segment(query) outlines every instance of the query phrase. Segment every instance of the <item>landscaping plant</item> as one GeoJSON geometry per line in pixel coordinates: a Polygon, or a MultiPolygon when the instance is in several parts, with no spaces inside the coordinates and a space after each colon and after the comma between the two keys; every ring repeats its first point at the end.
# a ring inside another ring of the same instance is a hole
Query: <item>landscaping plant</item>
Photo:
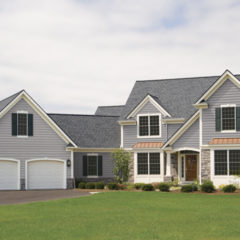
{"type": "Polygon", "coordinates": [[[208,193],[211,193],[215,191],[215,188],[212,181],[208,180],[205,180],[201,186],[201,191],[208,193]]]}
{"type": "Polygon", "coordinates": [[[154,188],[152,184],[145,184],[142,186],[142,190],[145,191],[154,191],[154,188]]]}
{"type": "Polygon", "coordinates": [[[95,183],[93,182],[90,182],[86,183],[86,189],[95,189],[95,183]]]}
{"type": "Polygon", "coordinates": [[[79,189],[85,189],[86,187],[86,183],[84,182],[79,182],[77,186],[79,189]]]}
{"type": "Polygon", "coordinates": [[[96,182],[95,184],[95,188],[98,189],[104,189],[105,186],[104,182],[96,182]]]}
{"type": "Polygon", "coordinates": [[[237,187],[232,184],[230,184],[223,187],[223,192],[227,193],[231,193],[235,192],[237,188],[235,188],[237,187]]]}
{"type": "Polygon", "coordinates": [[[142,183],[136,183],[134,184],[135,188],[135,189],[139,190],[143,188],[142,187],[146,184],[142,183]]]}
{"type": "Polygon", "coordinates": [[[108,183],[107,186],[108,189],[111,190],[119,190],[119,187],[117,183],[108,183]]]}
{"type": "Polygon", "coordinates": [[[168,183],[163,183],[163,182],[159,184],[158,187],[160,191],[165,192],[169,192],[170,186],[168,183]]]}

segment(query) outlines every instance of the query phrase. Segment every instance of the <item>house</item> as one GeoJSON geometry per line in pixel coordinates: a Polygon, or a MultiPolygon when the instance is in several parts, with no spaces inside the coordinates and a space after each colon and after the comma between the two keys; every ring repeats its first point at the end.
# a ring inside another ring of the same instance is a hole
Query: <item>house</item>
{"type": "Polygon", "coordinates": [[[0,101],[0,190],[57,189],[74,188],[74,179],[84,179],[88,181],[113,181],[113,161],[110,154],[114,149],[123,148],[131,152],[132,160],[130,181],[149,183],[153,182],[170,181],[175,178],[184,183],[189,183],[197,179],[201,182],[210,178],[216,186],[233,182],[236,175],[240,175],[240,75],[234,75],[227,70],[220,76],[138,81],[137,80],[129,96],[125,105],[115,106],[99,106],[94,115],[60,114],[48,114],[34,100],[27,92],[23,90],[1,101],[0,101]]]}

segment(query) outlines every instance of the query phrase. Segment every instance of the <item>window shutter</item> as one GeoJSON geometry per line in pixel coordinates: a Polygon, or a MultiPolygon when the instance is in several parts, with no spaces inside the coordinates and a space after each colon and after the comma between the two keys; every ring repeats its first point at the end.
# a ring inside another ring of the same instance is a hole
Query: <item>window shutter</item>
{"type": "Polygon", "coordinates": [[[17,113],[12,113],[12,136],[17,136],[17,113]]]}
{"type": "Polygon", "coordinates": [[[88,175],[87,170],[87,155],[84,155],[83,158],[83,176],[87,176],[88,175]]]}
{"type": "Polygon", "coordinates": [[[221,108],[216,108],[215,111],[215,115],[216,119],[215,117],[216,125],[215,123],[216,127],[216,131],[221,131],[221,108]]]}
{"type": "Polygon", "coordinates": [[[98,156],[98,176],[102,176],[102,156],[98,156]]]}
{"type": "Polygon", "coordinates": [[[28,136],[33,136],[33,114],[28,114],[28,136]]]}
{"type": "Polygon", "coordinates": [[[236,130],[239,131],[240,131],[240,107],[236,107],[236,130]]]}

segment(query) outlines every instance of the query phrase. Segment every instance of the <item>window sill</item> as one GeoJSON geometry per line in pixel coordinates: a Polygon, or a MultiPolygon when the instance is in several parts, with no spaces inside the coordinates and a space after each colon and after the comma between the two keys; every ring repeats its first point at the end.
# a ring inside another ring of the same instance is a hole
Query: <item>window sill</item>
{"type": "Polygon", "coordinates": [[[28,136],[26,135],[17,135],[17,138],[28,138],[28,136]]]}
{"type": "Polygon", "coordinates": [[[234,130],[222,130],[221,133],[236,133],[238,131],[234,130]]]}
{"type": "Polygon", "coordinates": [[[100,176],[94,176],[96,175],[92,176],[86,176],[86,178],[98,178],[100,176]]]}
{"type": "Polygon", "coordinates": [[[154,136],[137,136],[137,138],[161,138],[161,135],[156,135],[154,136]]]}

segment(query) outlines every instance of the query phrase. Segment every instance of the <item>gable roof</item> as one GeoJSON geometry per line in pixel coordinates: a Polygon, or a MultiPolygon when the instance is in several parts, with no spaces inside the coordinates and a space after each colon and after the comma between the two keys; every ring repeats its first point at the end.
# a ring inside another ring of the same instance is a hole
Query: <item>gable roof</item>
{"type": "MultiPolygon", "coordinates": [[[[220,76],[210,76],[208,77],[179,78],[173,79],[152,80],[136,81],[120,117],[121,121],[122,120],[126,119],[129,114],[139,103],[146,95],[147,93],[158,98],[160,102],[162,107],[174,118],[183,118],[188,119],[197,111],[193,104],[218,80],[220,76]]],[[[236,78],[240,79],[240,75],[235,75],[236,78]]]]}
{"type": "Polygon", "coordinates": [[[121,114],[122,109],[123,111],[124,105],[116,105],[114,106],[98,106],[97,111],[96,109],[95,115],[113,116],[120,116],[121,114]]]}
{"type": "Polygon", "coordinates": [[[104,116],[88,115],[66,114],[47,114],[53,120],[67,135],[71,137],[78,147],[83,148],[120,148],[120,126],[117,121],[119,116],[104,116]]]}
{"type": "Polygon", "coordinates": [[[1,118],[16,104],[22,99],[24,99],[49,125],[67,144],[71,143],[73,146],[77,146],[76,145],[68,135],[66,135],[64,131],[51,119],[41,107],[38,103],[36,103],[32,97],[24,90],[21,90],[21,91],[14,94],[7,98],[0,101],[0,118],[1,118]]]}

